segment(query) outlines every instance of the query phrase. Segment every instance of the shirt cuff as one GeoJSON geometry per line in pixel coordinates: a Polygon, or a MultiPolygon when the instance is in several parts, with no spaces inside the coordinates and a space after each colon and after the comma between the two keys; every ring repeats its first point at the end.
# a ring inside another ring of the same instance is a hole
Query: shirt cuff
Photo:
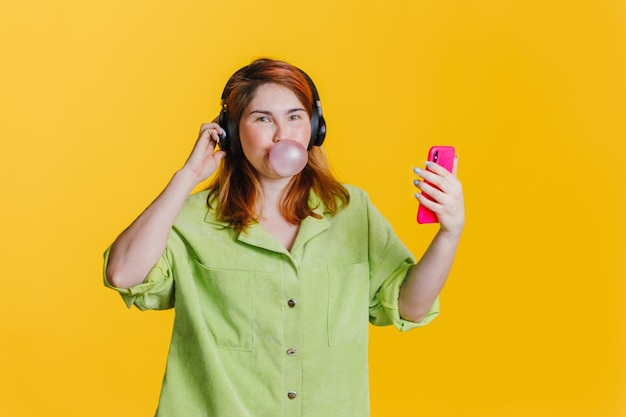
{"type": "Polygon", "coordinates": [[[173,307],[173,280],[170,273],[170,267],[164,255],[160,258],[142,283],[136,285],[127,289],[116,287],[110,284],[106,277],[106,269],[108,264],[111,248],[109,247],[104,253],[104,283],[105,287],[115,290],[120,294],[129,309],[134,305],[141,310],[161,310],[173,307]]]}
{"type": "Polygon", "coordinates": [[[438,316],[440,311],[439,297],[438,295],[429,311],[420,322],[415,322],[403,319],[400,315],[399,308],[399,297],[400,289],[405,279],[405,276],[399,275],[382,287],[380,291],[380,296],[381,304],[387,316],[395,327],[401,331],[407,331],[415,328],[424,326],[428,324],[438,316]]]}

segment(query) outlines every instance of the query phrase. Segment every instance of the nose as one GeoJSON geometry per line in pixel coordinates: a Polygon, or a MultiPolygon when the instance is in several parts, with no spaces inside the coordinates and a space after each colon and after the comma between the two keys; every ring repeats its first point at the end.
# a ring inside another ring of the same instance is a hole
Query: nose
{"type": "Polygon", "coordinates": [[[281,140],[285,139],[289,139],[289,134],[288,129],[285,123],[283,122],[275,122],[275,129],[273,138],[273,142],[275,143],[281,140]]]}

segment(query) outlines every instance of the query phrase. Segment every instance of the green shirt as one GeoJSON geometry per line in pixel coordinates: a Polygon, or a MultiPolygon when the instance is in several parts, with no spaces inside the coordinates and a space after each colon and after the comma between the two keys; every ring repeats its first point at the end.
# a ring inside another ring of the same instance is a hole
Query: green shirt
{"type": "MultiPolygon", "coordinates": [[[[156,416],[215,417],[365,417],[369,415],[368,371],[367,353],[368,321],[376,325],[393,325],[403,331],[426,324],[438,315],[438,300],[421,324],[400,319],[398,308],[399,287],[416,261],[362,190],[347,185],[351,197],[350,204],[335,215],[325,213],[320,201],[313,195],[309,203],[322,218],[309,217],[303,220],[290,253],[256,223],[240,234],[218,220],[206,204],[207,190],[190,196],[179,214],[170,234],[166,250],[143,283],[127,290],[117,288],[130,308],[133,304],[142,310],[175,308],[176,313],[167,366],[156,416]]],[[[109,253],[105,251],[105,268],[109,253]]]]}

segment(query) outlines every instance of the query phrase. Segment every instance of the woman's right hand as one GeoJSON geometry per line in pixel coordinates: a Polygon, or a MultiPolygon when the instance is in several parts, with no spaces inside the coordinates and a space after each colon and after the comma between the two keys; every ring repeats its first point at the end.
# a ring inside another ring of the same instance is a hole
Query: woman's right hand
{"type": "Polygon", "coordinates": [[[225,132],[216,122],[206,123],[201,125],[199,136],[191,153],[182,169],[191,173],[197,183],[204,181],[215,172],[220,161],[227,153],[222,150],[214,151],[219,139],[219,135],[225,132]]]}

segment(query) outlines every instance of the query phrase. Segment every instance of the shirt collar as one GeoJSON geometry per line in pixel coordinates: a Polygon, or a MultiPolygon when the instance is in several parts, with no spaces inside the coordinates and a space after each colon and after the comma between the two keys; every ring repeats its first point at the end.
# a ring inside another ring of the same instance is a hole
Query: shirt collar
{"type": "MultiPolygon", "coordinates": [[[[305,245],[307,241],[329,228],[330,225],[325,215],[325,207],[322,201],[312,190],[309,197],[309,205],[316,214],[322,217],[318,218],[320,219],[309,216],[302,221],[291,251],[293,253],[305,245]]],[[[257,223],[249,226],[244,232],[240,232],[236,239],[244,243],[280,253],[288,253],[288,251],[267,233],[263,227],[257,223]]],[[[217,219],[215,210],[208,209],[204,219],[205,222],[213,225],[217,228],[229,228],[228,223],[221,221],[217,219]]]]}

